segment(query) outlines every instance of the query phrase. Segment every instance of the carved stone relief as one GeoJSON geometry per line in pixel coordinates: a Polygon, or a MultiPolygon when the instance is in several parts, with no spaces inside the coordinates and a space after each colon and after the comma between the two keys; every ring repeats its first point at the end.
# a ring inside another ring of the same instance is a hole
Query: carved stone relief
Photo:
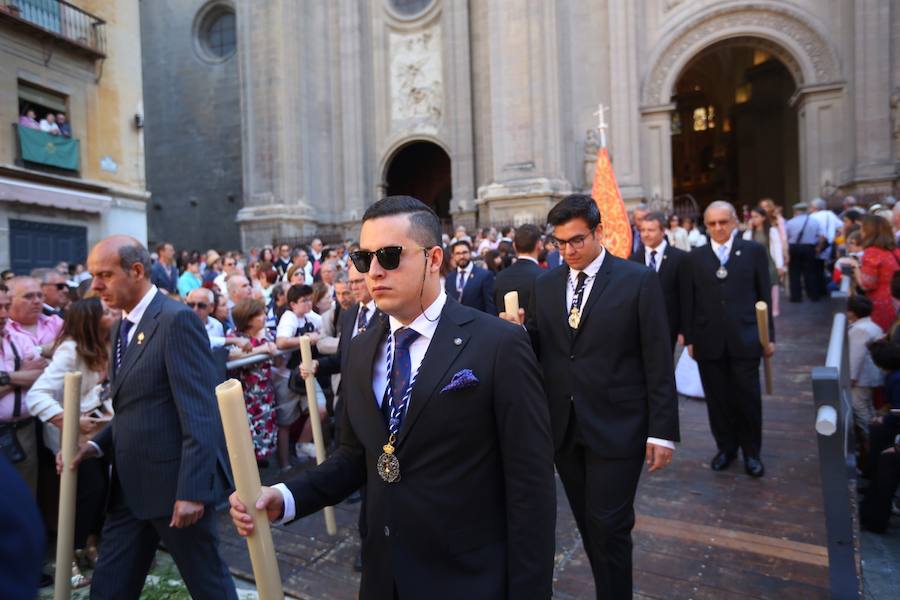
{"type": "Polygon", "coordinates": [[[752,41],[755,47],[763,47],[782,61],[791,70],[798,85],[835,82],[841,78],[839,65],[836,57],[827,43],[813,25],[792,9],[769,4],[743,3],[737,6],[729,5],[707,11],[692,20],[679,24],[679,33],[665,45],[658,54],[658,60],[649,74],[643,90],[642,103],[645,107],[669,103],[671,91],[667,85],[672,75],[672,70],[685,59],[685,55],[705,40],[717,40],[722,31],[743,29],[749,32],[741,36],[752,41]],[[771,40],[783,39],[802,49],[803,57],[795,57],[783,46],[771,40]],[[808,62],[812,73],[806,74],[798,59],[808,62]],[[768,31],[767,38],[754,36],[749,31],[768,31]]]}
{"type": "Polygon", "coordinates": [[[391,117],[393,129],[398,132],[406,132],[437,133],[443,112],[443,95],[441,41],[441,32],[439,24],[414,33],[399,32],[391,32],[389,37],[390,51],[390,71],[391,117]]]}

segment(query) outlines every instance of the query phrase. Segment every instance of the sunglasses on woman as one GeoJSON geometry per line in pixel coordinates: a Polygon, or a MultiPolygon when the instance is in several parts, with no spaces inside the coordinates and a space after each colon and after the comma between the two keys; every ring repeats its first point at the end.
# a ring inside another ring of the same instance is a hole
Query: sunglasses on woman
{"type": "MultiPolygon", "coordinates": [[[[404,249],[402,246],[386,246],[374,251],[358,250],[350,253],[350,257],[356,269],[361,273],[367,273],[370,268],[373,256],[377,259],[380,266],[386,270],[393,270],[398,268],[401,256],[404,249]]],[[[429,248],[420,248],[427,255],[429,248]]]]}

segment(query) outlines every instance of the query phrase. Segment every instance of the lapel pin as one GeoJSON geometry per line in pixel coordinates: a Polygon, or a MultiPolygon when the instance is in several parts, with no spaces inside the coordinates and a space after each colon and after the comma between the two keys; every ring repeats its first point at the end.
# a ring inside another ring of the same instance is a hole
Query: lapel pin
{"type": "Polygon", "coordinates": [[[139,332],[137,338],[137,343],[141,345],[144,340],[144,336],[145,337],[143,332],[139,332]]]}
{"type": "Polygon", "coordinates": [[[454,345],[459,346],[462,344],[462,339],[458,337],[453,340],[454,345]]]}
{"type": "Polygon", "coordinates": [[[740,256],[741,255],[741,251],[739,250],[738,249],[735,253],[736,256],[740,256]]]}

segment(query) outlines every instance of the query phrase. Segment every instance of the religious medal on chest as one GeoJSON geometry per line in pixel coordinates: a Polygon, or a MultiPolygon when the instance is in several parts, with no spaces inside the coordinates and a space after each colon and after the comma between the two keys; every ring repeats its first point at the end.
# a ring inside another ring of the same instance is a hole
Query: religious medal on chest
{"type": "Polygon", "coordinates": [[[716,272],[716,277],[721,280],[723,280],[728,277],[728,272],[727,268],[723,265],[720,265],[716,272]]]}
{"type": "Polygon", "coordinates": [[[400,466],[399,461],[395,453],[394,443],[396,442],[396,436],[392,434],[389,439],[387,444],[383,445],[383,452],[378,459],[377,464],[377,471],[380,477],[387,483],[394,483],[400,481],[400,466]]]}
{"type": "Polygon", "coordinates": [[[580,310],[577,306],[573,306],[569,314],[568,321],[569,326],[573,329],[578,329],[580,322],[581,317],[580,310]]]}

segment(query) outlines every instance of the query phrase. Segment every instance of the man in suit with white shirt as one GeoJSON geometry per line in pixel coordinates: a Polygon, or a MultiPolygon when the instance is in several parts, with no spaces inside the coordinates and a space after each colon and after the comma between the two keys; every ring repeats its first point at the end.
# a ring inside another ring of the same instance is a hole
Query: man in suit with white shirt
{"type": "MultiPolygon", "coordinates": [[[[439,220],[432,210],[414,198],[394,195],[374,203],[363,216],[359,250],[350,255],[378,305],[388,316],[351,340],[347,372],[341,384],[345,402],[340,448],[327,461],[292,481],[264,489],[255,504],[273,520],[289,521],[340,501],[363,484],[367,484],[366,520],[369,528],[363,539],[363,568],[360,589],[360,600],[492,598],[522,600],[550,598],[552,591],[555,515],[555,488],[549,420],[536,363],[525,330],[450,300],[439,284],[443,258],[439,220]]],[[[238,531],[246,535],[254,528],[241,500],[233,493],[231,516],[238,531]]]]}
{"type": "Polygon", "coordinates": [[[692,358],[697,361],[708,408],[710,425],[718,450],[710,465],[715,472],[726,469],[736,457],[738,449],[742,449],[746,472],[753,477],[761,477],[765,472],[761,460],[762,414],[759,363],[762,356],[773,356],[775,349],[774,319],[769,319],[769,346],[763,351],[759,338],[755,304],[761,300],[771,307],[771,287],[768,268],[768,249],[753,241],[736,236],[737,215],[733,205],[721,200],[710,204],[703,216],[711,242],[688,254],[689,292],[686,298],[685,344],[692,358]]]}
{"type": "Polygon", "coordinates": [[[630,259],[644,264],[658,274],[663,293],[673,352],[675,348],[679,334],[683,333],[682,319],[683,299],[689,288],[688,276],[685,269],[687,253],[668,244],[666,237],[666,216],[660,212],[652,212],[643,217],[640,227],[641,251],[632,254],[630,259]]]}
{"type": "Polygon", "coordinates": [[[207,335],[198,317],[187,307],[161,293],[150,281],[150,254],[135,238],[115,235],[96,244],[88,258],[88,267],[93,276],[92,287],[109,306],[123,310],[121,322],[114,328],[110,364],[110,396],[116,413],[110,424],[88,442],[81,445],[72,464],[73,469],[87,456],[109,455],[113,464],[110,498],[97,565],[91,586],[91,599],[138,599],[160,541],[165,542],[193,599],[236,599],[235,585],[218,551],[214,507],[230,485],[224,451],[224,440],[214,394],[217,373],[207,335]]]}
{"type": "MultiPolygon", "coordinates": [[[[632,550],[631,531],[635,522],[633,503],[645,459],[652,472],[669,465],[679,433],[673,361],[663,296],[657,275],[644,266],[612,255],[602,245],[601,215],[592,197],[575,193],[561,200],[548,214],[548,222],[554,227],[553,238],[566,264],[539,277],[534,285],[525,323],[544,374],[545,393],[550,407],[557,470],[563,483],[593,571],[597,599],[631,599],[632,595],[632,550]]],[[[516,317],[502,312],[501,317],[517,323],[516,317]]]]}
{"type": "Polygon", "coordinates": [[[516,260],[513,264],[499,272],[496,276],[494,286],[494,304],[500,310],[504,305],[504,298],[507,293],[513,291],[518,292],[520,306],[527,307],[534,281],[539,276],[545,272],[539,265],[537,260],[541,250],[541,231],[536,225],[527,224],[518,228],[515,232],[514,244],[517,256],[516,260]]]}
{"type": "Polygon", "coordinates": [[[492,272],[474,265],[471,259],[471,244],[465,240],[459,240],[451,245],[451,252],[457,268],[448,274],[445,281],[445,289],[448,296],[461,303],[491,315],[496,315],[497,311],[494,301],[494,276],[492,272]]]}

